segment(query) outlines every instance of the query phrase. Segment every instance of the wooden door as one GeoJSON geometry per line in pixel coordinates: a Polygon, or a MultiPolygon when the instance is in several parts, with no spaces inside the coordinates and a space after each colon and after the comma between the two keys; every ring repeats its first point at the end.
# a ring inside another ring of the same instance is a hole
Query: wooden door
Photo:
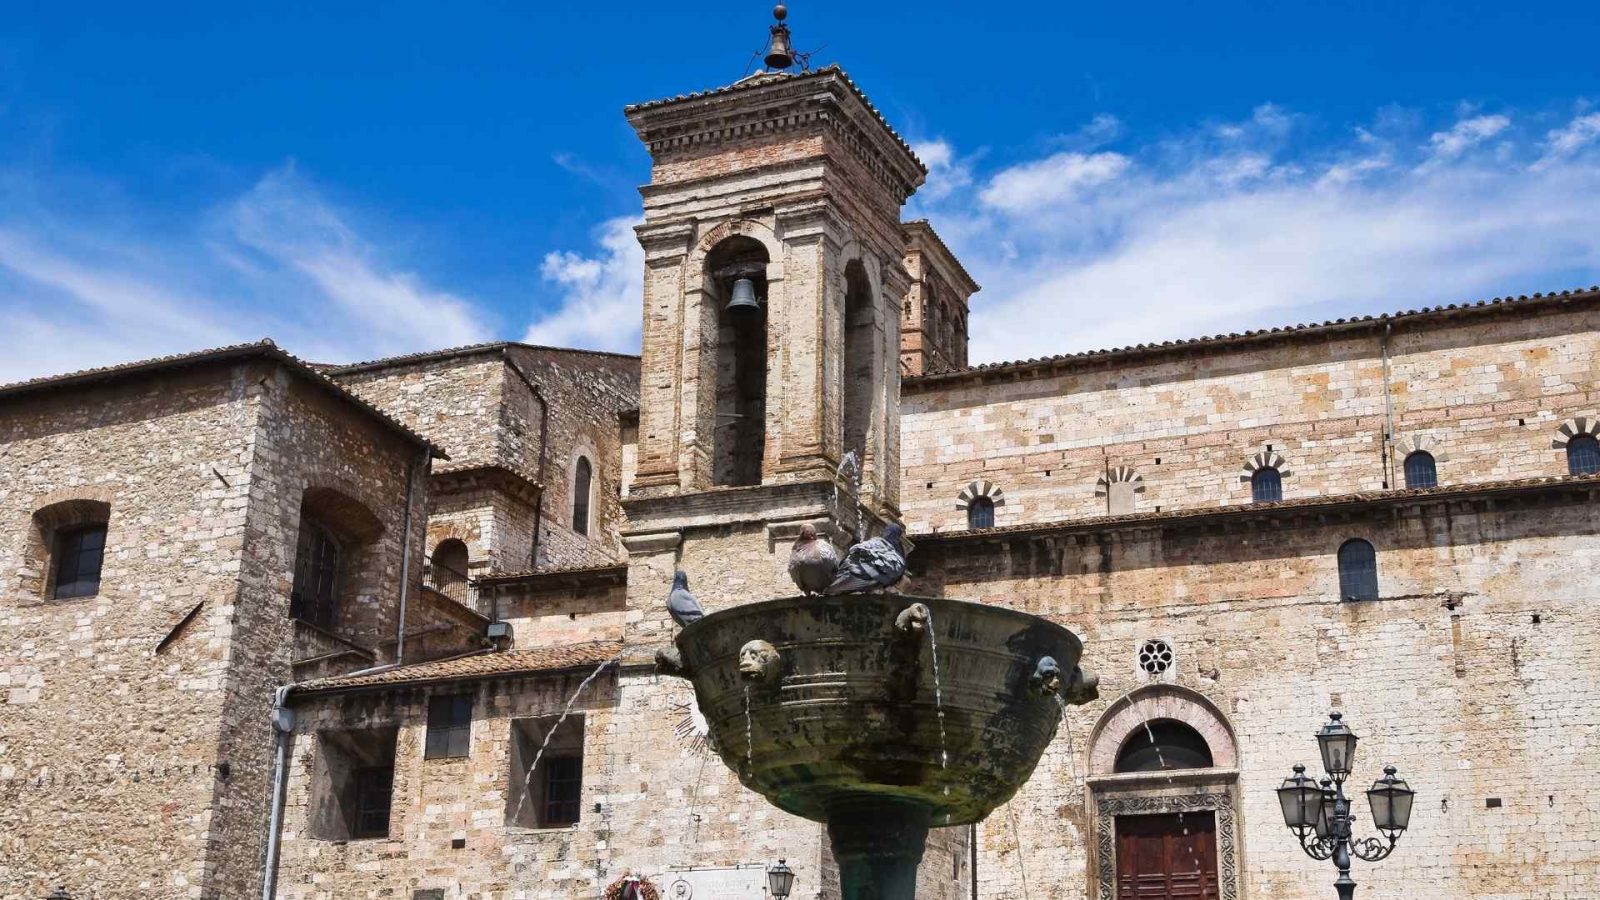
{"type": "Polygon", "coordinates": [[[1116,821],[1117,900],[1219,900],[1214,813],[1207,811],[1167,815],[1119,816],[1116,821]]]}

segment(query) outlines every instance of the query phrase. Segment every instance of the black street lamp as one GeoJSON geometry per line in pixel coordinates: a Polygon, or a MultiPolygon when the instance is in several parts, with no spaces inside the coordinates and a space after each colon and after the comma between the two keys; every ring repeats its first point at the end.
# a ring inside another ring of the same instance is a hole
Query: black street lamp
{"type": "Polygon", "coordinates": [[[775,900],[785,900],[790,894],[796,875],[786,864],[786,860],[780,859],[776,866],[769,867],[767,871],[768,884],[771,897],[775,900]]]}
{"type": "Polygon", "coordinates": [[[1342,714],[1334,711],[1329,722],[1316,735],[1327,776],[1319,784],[1305,775],[1305,767],[1298,764],[1277,791],[1286,826],[1297,836],[1305,853],[1317,860],[1332,859],[1339,872],[1335,885],[1340,900],[1353,900],[1356,883],[1350,876],[1351,855],[1373,863],[1389,856],[1408,824],[1415,794],[1390,765],[1384,769],[1385,775],[1366,792],[1376,828],[1388,843],[1372,837],[1357,839],[1352,837],[1353,813],[1342,787],[1350,772],[1358,737],[1342,721],[1342,714]]]}

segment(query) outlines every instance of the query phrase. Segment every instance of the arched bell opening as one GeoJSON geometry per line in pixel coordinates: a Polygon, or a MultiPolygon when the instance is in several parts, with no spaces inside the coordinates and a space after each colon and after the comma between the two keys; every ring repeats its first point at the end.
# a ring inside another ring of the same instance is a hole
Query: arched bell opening
{"type": "Polygon", "coordinates": [[[768,252],[758,240],[736,235],[718,244],[707,257],[707,283],[712,287],[717,316],[715,420],[712,445],[712,482],[722,486],[745,486],[761,484],[764,453],[768,364],[767,315],[768,286],[767,277],[768,252]]]}
{"type": "Polygon", "coordinates": [[[878,378],[877,342],[871,288],[865,267],[860,260],[852,260],[845,268],[846,291],[844,320],[842,454],[854,452],[859,466],[865,466],[872,413],[872,403],[878,378]]]}

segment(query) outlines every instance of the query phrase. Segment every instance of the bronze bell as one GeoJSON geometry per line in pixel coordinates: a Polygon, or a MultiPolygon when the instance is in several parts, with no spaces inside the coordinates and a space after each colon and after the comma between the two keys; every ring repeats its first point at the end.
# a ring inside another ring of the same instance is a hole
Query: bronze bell
{"type": "Polygon", "coordinates": [[[756,294],[754,281],[748,277],[739,277],[734,283],[730,300],[724,309],[729,312],[760,311],[760,303],[756,294]]]}
{"type": "Polygon", "coordinates": [[[789,29],[781,23],[781,16],[780,23],[771,26],[771,36],[767,53],[764,59],[767,68],[773,70],[785,70],[794,65],[795,57],[791,43],[789,29]]]}

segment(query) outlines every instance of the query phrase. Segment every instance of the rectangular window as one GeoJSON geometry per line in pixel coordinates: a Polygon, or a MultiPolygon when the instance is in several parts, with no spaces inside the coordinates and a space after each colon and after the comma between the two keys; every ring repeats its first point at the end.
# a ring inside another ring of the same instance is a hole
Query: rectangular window
{"type": "Polygon", "coordinates": [[[356,769],[353,775],[355,799],[354,823],[352,837],[360,839],[388,837],[394,769],[391,765],[369,766],[356,769]]]}
{"type": "Polygon", "coordinates": [[[103,523],[60,531],[55,538],[55,583],[53,596],[58,599],[65,599],[96,596],[99,588],[107,529],[103,523]]]}
{"type": "Polygon", "coordinates": [[[577,824],[581,818],[585,716],[575,712],[562,721],[558,715],[513,719],[510,727],[511,751],[506,817],[507,826],[527,828],[563,828],[577,824]]]}
{"type": "Polygon", "coordinates": [[[426,739],[425,758],[430,759],[453,758],[463,758],[468,756],[473,700],[471,695],[436,696],[430,699],[426,739]]]}
{"type": "Polygon", "coordinates": [[[334,626],[340,569],[340,555],[338,543],[326,528],[307,518],[303,518],[297,544],[297,550],[290,606],[291,617],[325,629],[334,626]]]}
{"type": "Polygon", "coordinates": [[[545,769],[544,808],[541,824],[546,827],[557,827],[578,823],[582,778],[582,758],[577,756],[566,756],[541,760],[541,766],[545,769]]]}

